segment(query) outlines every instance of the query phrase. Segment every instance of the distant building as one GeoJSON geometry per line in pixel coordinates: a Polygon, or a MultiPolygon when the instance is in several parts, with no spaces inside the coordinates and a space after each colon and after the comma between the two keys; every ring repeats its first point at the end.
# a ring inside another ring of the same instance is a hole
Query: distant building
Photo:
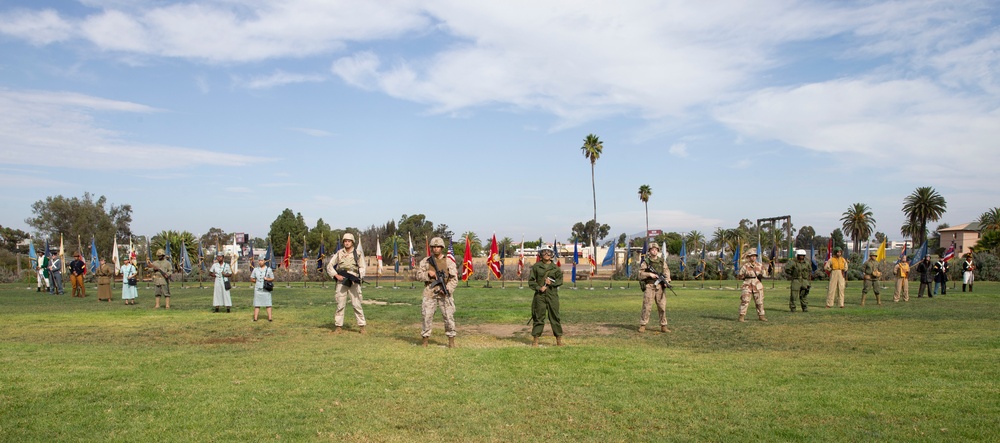
{"type": "Polygon", "coordinates": [[[980,228],[978,222],[972,222],[937,230],[940,237],[940,246],[947,249],[953,241],[956,245],[955,254],[958,258],[967,252],[978,243],[980,236],[980,228]]]}

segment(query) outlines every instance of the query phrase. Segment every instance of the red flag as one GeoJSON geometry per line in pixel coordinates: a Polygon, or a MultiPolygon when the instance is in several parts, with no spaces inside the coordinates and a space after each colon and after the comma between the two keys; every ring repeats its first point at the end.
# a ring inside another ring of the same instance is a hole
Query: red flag
{"type": "Polygon", "coordinates": [[[290,236],[290,232],[286,242],[286,248],[284,254],[282,265],[287,269],[290,265],[291,249],[290,236]]]}
{"type": "Polygon", "coordinates": [[[519,279],[522,275],[524,267],[524,241],[522,236],[522,240],[519,252],[519,256],[517,266],[517,275],[519,279]]]}
{"type": "Polygon", "coordinates": [[[956,244],[954,241],[950,246],[945,252],[942,258],[945,262],[949,261],[950,259],[954,258],[955,254],[956,244]]]}
{"type": "Polygon", "coordinates": [[[832,236],[828,241],[827,256],[827,260],[828,260],[833,257],[832,256],[833,243],[832,236]]]}
{"type": "Polygon", "coordinates": [[[590,255],[589,256],[589,263],[591,267],[591,270],[590,275],[593,276],[595,275],[596,271],[597,264],[594,256],[592,254],[590,255]]]}
{"type": "Polygon", "coordinates": [[[561,257],[559,253],[558,246],[557,242],[554,239],[553,248],[553,249],[555,264],[557,267],[561,267],[561,257]]]}
{"type": "Polygon", "coordinates": [[[487,264],[490,270],[494,277],[498,279],[501,278],[500,263],[498,253],[498,245],[496,239],[495,232],[491,240],[490,251],[490,255],[487,264]]]}
{"type": "Polygon", "coordinates": [[[471,245],[469,241],[468,237],[466,237],[465,242],[465,254],[463,260],[463,268],[461,277],[463,281],[467,281],[470,276],[474,273],[473,264],[472,260],[471,245]]]}

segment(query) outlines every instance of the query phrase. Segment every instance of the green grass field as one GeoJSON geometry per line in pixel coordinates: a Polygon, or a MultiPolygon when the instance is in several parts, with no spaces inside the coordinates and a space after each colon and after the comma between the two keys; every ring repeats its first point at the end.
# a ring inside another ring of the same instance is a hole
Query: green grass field
{"type": "Polygon", "coordinates": [[[154,310],[152,292],[141,285],[138,305],[98,303],[92,286],[86,299],[38,294],[23,284],[0,286],[0,440],[5,441],[582,441],[1000,441],[1000,283],[978,283],[974,294],[957,291],[931,299],[914,297],[907,303],[892,303],[890,289],[884,306],[859,307],[860,283],[849,282],[846,309],[824,309],[825,283],[812,296],[810,313],[788,313],[788,289],[765,287],[769,322],[737,323],[738,291],[701,288],[690,281],[667,299],[671,333],[636,333],[641,297],[634,281],[629,289],[561,290],[561,302],[568,347],[554,347],[551,335],[544,336],[541,348],[530,348],[527,325],[531,291],[508,284],[506,289],[484,289],[481,282],[457,290],[458,349],[447,349],[439,314],[430,348],[419,347],[419,290],[366,287],[368,327],[369,335],[359,335],[348,307],[348,333],[333,335],[333,289],[276,284],[274,322],[251,322],[251,292],[245,282],[233,290],[234,313],[210,313],[211,289],[173,289],[172,310],[154,310]]]}

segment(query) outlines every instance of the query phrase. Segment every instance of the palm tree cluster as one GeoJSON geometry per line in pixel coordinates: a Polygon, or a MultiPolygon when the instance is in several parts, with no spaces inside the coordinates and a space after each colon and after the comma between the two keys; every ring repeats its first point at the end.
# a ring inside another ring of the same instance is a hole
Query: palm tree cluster
{"type": "Polygon", "coordinates": [[[841,219],[843,230],[851,235],[853,243],[852,251],[856,253],[860,252],[861,248],[861,242],[869,239],[874,230],[876,223],[870,207],[863,203],[855,203],[844,213],[841,219]]]}
{"type": "Polygon", "coordinates": [[[937,222],[946,211],[946,201],[933,187],[920,187],[904,199],[903,211],[908,217],[901,230],[901,234],[905,235],[909,234],[913,240],[914,246],[917,247],[927,240],[927,222],[937,222]]]}

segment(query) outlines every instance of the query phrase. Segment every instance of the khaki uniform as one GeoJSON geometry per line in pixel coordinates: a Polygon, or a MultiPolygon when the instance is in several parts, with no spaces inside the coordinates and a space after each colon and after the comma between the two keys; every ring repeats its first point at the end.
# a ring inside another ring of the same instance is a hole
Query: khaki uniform
{"type": "Polygon", "coordinates": [[[444,322],[446,337],[453,337],[457,335],[454,317],[455,309],[453,294],[458,285],[458,273],[456,264],[443,255],[435,257],[435,272],[445,274],[445,285],[449,295],[445,296],[439,287],[431,288],[431,283],[436,280],[429,277],[428,272],[432,267],[428,256],[420,261],[417,279],[426,283],[422,293],[423,297],[421,309],[423,319],[421,337],[430,337],[434,313],[440,308],[444,322]]]}
{"type": "MultiPolygon", "coordinates": [[[[343,327],[347,299],[350,295],[350,298],[358,327],[366,326],[366,319],[363,311],[362,302],[361,283],[355,283],[348,287],[342,281],[338,281],[335,290],[335,297],[337,304],[337,308],[334,319],[336,327],[343,327]]],[[[360,277],[359,265],[360,255],[356,260],[357,249],[353,248],[350,252],[343,248],[330,257],[326,269],[331,278],[338,274],[338,269],[346,272],[352,275],[360,277]]]]}
{"type": "Polygon", "coordinates": [[[664,288],[660,285],[652,283],[658,278],[656,273],[664,274],[668,283],[670,282],[669,268],[665,267],[662,257],[655,257],[647,256],[645,260],[641,263],[638,277],[641,280],[646,280],[639,325],[644,327],[648,322],[650,318],[652,304],[655,303],[659,315],[660,325],[664,327],[668,325],[665,308],[665,297],[664,288]],[[657,273],[650,272],[648,272],[651,270],[657,273]]]}
{"type": "Polygon", "coordinates": [[[863,277],[864,281],[861,300],[861,305],[864,307],[866,296],[870,288],[874,292],[878,306],[881,305],[880,296],[880,287],[879,278],[881,274],[878,268],[878,263],[872,256],[863,266],[863,277]]]}
{"type": "Polygon", "coordinates": [[[762,263],[758,262],[751,263],[747,262],[741,266],[739,275],[743,280],[741,287],[741,294],[739,312],[739,316],[745,316],[747,312],[750,299],[753,298],[758,316],[762,317],[766,314],[763,305],[763,285],[757,276],[764,276],[763,267],[762,263]]]}
{"type": "Polygon", "coordinates": [[[100,301],[111,301],[112,295],[111,285],[114,275],[114,271],[111,265],[105,264],[99,266],[95,272],[97,277],[98,299],[100,301]]]}
{"type": "Polygon", "coordinates": [[[529,287],[535,291],[532,303],[532,336],[537,337],[541,335],[544,329],[544,323],[547,315],[554,336],[561,337],[563,333],[559,311],[558,287],[563,284],[563,271],[553,263],[547,263],[540,261],[533,265],[529,273],[528,281],[529,287]],[[544,293],[539,291],[541,287],[547,285],[547,289],[544,293]],[[546,284],[546,278],[550,278],[554,281],[546,284]]]}
{"type": "Polygon", "coordinates": [[[893,297],[895,303],[902,297],[904,301],[909,301],[908,280],[908,275],[910,271],[909,263],[905,261],[901,261],[895,265],[893,271],[895,278],[895,289],[893,297]]]}
{"type": "Polygon", "coordinates": [[[812,273],[812,264],[805,261],[800,262],[797,259],[786,264],[784,268],[784,272],[791,282],[790,287],[790,296],[789,303],[790,311],[794,312],[796,308],[797,299],[803,312],[808,312],[808,307],[807,296],[811,286],[810,277],[812,273]]]}
{"type": "Polygon", "coordinates": [[[846,282],[846,275],[848,267],[846,259],[842,257],[837,257],[833,256],[824,265],[824,270],[830,273],[830,279],[829,283],[826,303],[826,307],[829,308],[833,306],[835,302],[839,299],[839,307],[844,308],[844,294],[846,282]]]}
{"type": "Polygon", "coordinates": [[[170,297],[169,279],[162,274],[165,273],[169,277],[172,273],[172,265],[170,261],[165,258],[160,259],[152,262],[150,269],[152,273],[152,281],[155,287],[154,295],[157,297],[161,296],[170,297]],[[156,269],[164,271],[162,273],[156,269]]]}

